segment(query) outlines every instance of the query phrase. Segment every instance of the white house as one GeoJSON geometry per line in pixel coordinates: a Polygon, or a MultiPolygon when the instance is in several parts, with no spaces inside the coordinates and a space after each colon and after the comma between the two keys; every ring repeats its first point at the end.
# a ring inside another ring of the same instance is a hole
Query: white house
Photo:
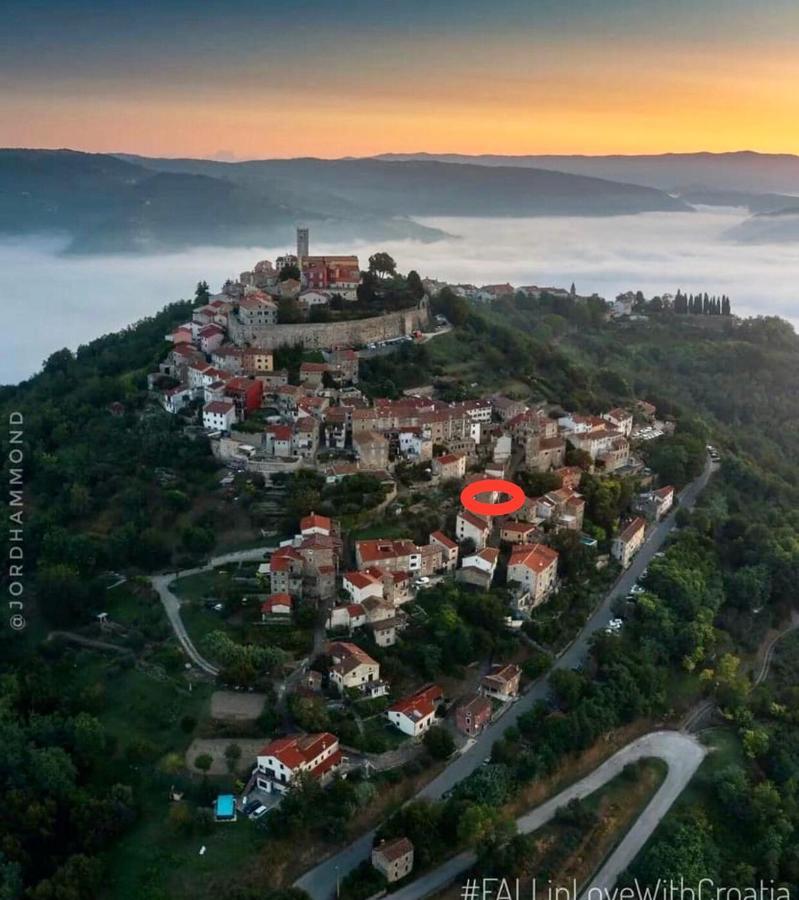
{"type": "Polygon", "coordinates": [[[347,592],[353,603],[361,604],[370,597],[383,598],[384,592],[382,573],[371,570],[353,571],[344,573],[342,584],[343,589],[347,592]]]}
{"type": "Polygon", "coordinates": [[[406,734],[415,737],[427,730],[434,722],[436,710],[443,700],[443,691],[438,685],[430,684],[407,696],[391,706],[387,711],[388,720],[406,734]]]}
{"type": "Polygon", "coordinates": [[[611,546],[611,554],[625,569],[629,566],[633,558],[645,541],[646,523],[642,517],[636,517],[624,528],[618,536],[613,539],[611,546]]]}
{"type": "Polygon", "coordinates": [[[210,431],[229,431],[235,422],[236,418],[235,406],[233,402],[229,400],[217,400],[205,405],[203,409],[203,427],[210,431]]]}
{"type": "Polygon", "coordinates": [[[188,404],[192,398],[192,390],[185,386],[181,385],[166,390],[162,397],[162,403],[166,411],[172,414],[176,414],[188,404]]]}
{"type": "Polygon", "coordinates": [[[532,608],[543,602],[556,586],[557,574],[558,552],[541,543],[529,545],[519,545],[515,546],[508,563],[507,578],[508,582],[514,582],[530,593],[532,608]]]}
{"type": "Polygon", "coordinates": [[[490,527],[487,521],[481,517],[465,509],[459,511],[456,520],[456,536],[459,543],[470,538],[474,541],[476,549],[483,549],[486,545],[490,532],[490,527]]]}
{"type": "Polygon", "coordinates": [[[299,774],[308,773],[316,779],[323,780],[340,766],[342,758],[337,737],[329,732],[311,734],[287,736],[272,741],[259,751],[253,775],[258,788],[265,791],[285,793],[299,774]]]}

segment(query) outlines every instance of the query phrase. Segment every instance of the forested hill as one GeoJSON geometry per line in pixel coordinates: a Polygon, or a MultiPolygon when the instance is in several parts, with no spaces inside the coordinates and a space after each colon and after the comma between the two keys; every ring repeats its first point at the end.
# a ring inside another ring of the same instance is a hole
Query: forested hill
{"type": "Polygon", "coordinates": [[[173,160],[49,150],[0,149],[0,234],[65,234],[74,253],[157,252],[201,245],[284,245],[295,224],[311,225],[316,240],[401,239],[435,240],[444,236],[440,230],[419,224],[411,216],[449,215],[470,216],[606,215],[690,209],[687,205],[659,190],[615,181],[543,170],[454,165],[432,162],[389,163],[376,160],[293,159],[227,163],[193,159],[173,160]]]}
{"type": "MultiPolygon", "coordinates": [[[[628,325],[605,321],[600,302],[555,298],[513,298],[479,309],[445,294],[434,301],[457,325],[452,332],[363,365],[363,388],[373,396],[431,383],[452,399],[498,390],[532,401],[547,399],[569,409],[596,411],[646,398],[678,423],[674,437],[660,438],[644,451],[649,465],[666,481],[683,484],[702,469],[708,439],[720,447],[724,463],[694,514],[681,513],[679,537],[650,567],[645,596],[628,616],[622,636],[599,635],[585,671],[559,679],[558,714],[545,707],[531,711],[494,749],[508,784],[521,785],[552,772],[561,759],[586,750],[613,729],[667,720],[675,706],[707,695],[720,705],[731,738],[746,750],[721,790],[702,807],[653,844],[655,855],[720,872],[746,871],[746,877],[791,878],[799,855],[799,723],[793,710],[799,678],[781,684],[778,696],[752,687],[742,671],[745,661],[794,606],[799,575],[799,341],[790,326],[777,319],[695,322],[703,317],[656,315],[628,325]],[[770,809],[780,824],[779,841],[770,830],[770,809]]],[[[162,336],[188,315],[192,303],[181,302],[121,333],[49,357],[40,375],[0,393],[2,415],[21,411],[24,420],[26,632],[0,631],[0,896],[38,900],[100,897],[109,874],[122,877],[126,860],[110,857],[123,834],[163,820],[174,775],[156,746],[124,722],[132,697],[115,693],[131,657],[97,669],[91,655],[45,640],[48,630],[85,627],[105,604],[108,572],[145,573],[208,555],[224,520],[223,505],[212,506],[220,475],[204,439],[192,440],[180,418],[168,416],[146,396],[146,376],[168,349],[162,336]]],[[[606,542],[629,510],[631,491],[612,477],[585,480],[586,516],[606,542]]],[[[138,639],[153,642],[158,663],[181,672],[184,660],[173,646],[158,603],[141,590],[131,596],[138,622],[151,614],[138,639]]],[[[144,707],[173,750],[196,724],[185,712],[185,691],[173,706],[144,707]]],[[[222,899],[262,897],[227,884],[212,893],[222,899]]],[[[209,803],[199,782],[186,782],[199,805],[209,803]]],[[[166,898],[162,885],[151,883],[149,897],[166,898]]],[[[508,862],[495,848],[480,857],[508,862]]],[[[642,875],[660,871],[653,861],[642,875]]]]}

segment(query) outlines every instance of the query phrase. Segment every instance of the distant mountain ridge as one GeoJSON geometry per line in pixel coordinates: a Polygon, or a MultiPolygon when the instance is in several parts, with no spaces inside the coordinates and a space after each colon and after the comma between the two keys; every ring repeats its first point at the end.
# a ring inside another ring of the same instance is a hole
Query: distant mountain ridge
{"type": "Polygon", "coordinates": [[[761,193],[799,193],[799,156],[791,154],[768,154],[745,150],[722,153],[701,152],[643,155],[483,155],[408,153],[383,154],[374,158],[385,161],[432,160],[458,164],[545,169],[628,182],[676,193],[688,187],[761,193]]]}
{"type": "Polygon", "coordinates": [[[92,154],[69,150],[0,149],[0,234],[62,233],[68,236],[70,253],[159,252],[201,245],[234,245],[284,243],[295,223],[312,225],[316,239],[343,241],[359,238],[383,240],[409,238],[432,241],[445,235],[412,219],[419,216],[526,216],[549,215],[600,216],[656,211],[685,211],[691,208],[682,201],[650,187],[541,169],[409,161],[294,159],[228,163],[198,159],[158,159],[119,154],[92,154]]]}

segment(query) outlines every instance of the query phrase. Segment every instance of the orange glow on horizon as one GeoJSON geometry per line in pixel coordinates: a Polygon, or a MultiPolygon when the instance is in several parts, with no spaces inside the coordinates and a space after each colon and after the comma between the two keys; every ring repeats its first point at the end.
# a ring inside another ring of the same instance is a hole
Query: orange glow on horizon
{"type": "Polygon", "coordinates": [[[5,94],[0,100],[0,146],[65,147],[103,152],[125,151],[149,155],[207,157],[225,151],[240,159],[312,155],[321,157],[366,156],[384,152],[457,152],[467,154],[591,154],[753,150],[790,153],[799,151],[799,59],[791,48],[727,48],[722,59],[700,48],[658,48],[658,53],[620,46],[615,57],[588,45],[579,58],[562,61],[553,47],[537,52],[535,68],[511,53],[488,72],[485,65],[463,63],[410,71],[400,83],[388,71],[372,78],[349,72],[328,81],[271,82],[266,75],[210,85],[200,92],[177,86],[139,84],[61,85],[59,96],[30,89],[5,94]]]}

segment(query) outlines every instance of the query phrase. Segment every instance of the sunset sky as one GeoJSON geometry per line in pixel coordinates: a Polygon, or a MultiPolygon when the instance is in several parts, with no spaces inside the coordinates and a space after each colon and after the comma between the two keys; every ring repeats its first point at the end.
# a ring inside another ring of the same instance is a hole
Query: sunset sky
{"type": "Polygon", "coordinates": [[[487,153],[648,153],[670,151],[753,149],[774,152],[799,152],[799,4],[794,0],[341,0],[230,0],[223,2],[84,0],[1,0],[0,5],[0,146],[56,147],[175,156],[259,157],[368,155],[388,151],[487,153]]]}

